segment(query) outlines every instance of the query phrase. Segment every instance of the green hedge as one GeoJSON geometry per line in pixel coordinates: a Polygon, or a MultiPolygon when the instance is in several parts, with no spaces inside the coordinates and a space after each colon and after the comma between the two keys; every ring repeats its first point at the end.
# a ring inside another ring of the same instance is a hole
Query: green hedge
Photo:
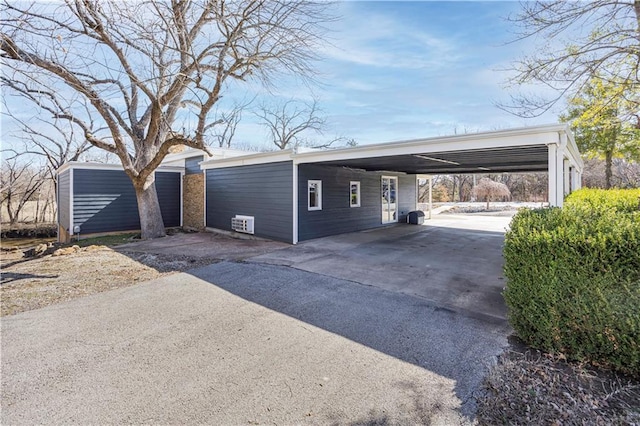
{"type": "Polygon", "coordinates": [[[506,237],[504,250],[507,285],[504,295],[509,309],[509,320],[519,336],[531,346],[555,353],[562,353],[570,359],[588,361],[640,376],[640,211],[638,207],[639,190],[580,190],[568,197],[565,207],[536,210],[522,210],[514,218],[506,237]]]}
{"type": "Polygon", "coordinates": [[[610,210],[611,211],[632,213],[640,211],[640,189],[612,189],[608,190],[600,189],[588,189],[584,188],[574,192],[566,198],[564,209],[592,209],[599,212],[610,210]]]}

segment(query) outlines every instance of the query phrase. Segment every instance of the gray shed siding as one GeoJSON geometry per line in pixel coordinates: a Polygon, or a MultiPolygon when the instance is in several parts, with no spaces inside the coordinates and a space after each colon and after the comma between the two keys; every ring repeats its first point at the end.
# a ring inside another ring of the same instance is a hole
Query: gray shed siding
{"type": "Polygon", "coordinates": [[[57,202],[58,212],[58,222],[67,232],[72,231],[70,224],[70,199],[71,171],[67,170],[58,175],[58,198],[57,202]]]}
{"type": "Polygon", "coordinates": [[[352,170],[340,167],[309,164],[300,164],[298,170],[298,237],[299,241],[384,226],[382,222],[381,187],[381,176],[398,176],[398,182],[399,222],[405,222],[407,213],[415,209],[416,205],[416,176],[399,174],[390,172],[372,172],[352,170]],[[308,211],[307,180],[322,180],[322,210],[316,211],[308,211]],[[361,181],[361,207],[350,207],[349,198],[350,181],[361,181]]]}
{"type": "Polygon", "coordinates": [[[156,187],[162,216],[165,227],[177,227],[181,226],[181,191],[182,189],[181,174],[177,172],[167,172],[155,171],[156,187]]]}
{"type": "Polygon", "coordinates": [[[204,160],[204,156],[202,155],[200,156],[188,158],[185,161],[185,174],[198,174],[202,172],[202,171],[198,163],[203,161],[204,160]]]}
{"type": "MultiPolygon", "coordinates": [[[[73,225],[80,225],[82,234],[135,230],[140,229],[140,225],[137,202],[132,182],[124,171],[117,170],[73,169],[73,225]]],[[[156,172],[156,187],[164,223],[166,227],[180,226],[180,173],[172,172],[156,172]]]]}
{"type": "Polygon", "coordinates": [[[275,163],[243,166],[206,170],[206,226],[226,230],[231,230],[231,218],[237,215],[255,216],[255,236],[293,243],[293,164],[289,161],[275,163]]]}

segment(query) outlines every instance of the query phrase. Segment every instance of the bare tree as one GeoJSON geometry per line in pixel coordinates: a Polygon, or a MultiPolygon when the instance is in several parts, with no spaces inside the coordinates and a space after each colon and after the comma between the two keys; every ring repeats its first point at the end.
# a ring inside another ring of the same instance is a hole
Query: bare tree
{"type": "Polygon", "coordinates": [[[279,104],[270,105],[264,104],[254,113],[268,130],[272,141],[277,148],[281,150],[298,147],[306,142],[303,136],[305,132],[312,132],[321,133],[325,123],[325,119],[319,116],[319,110],[316,99],[311,102],[302,102],[293,100],[289,100],[279,104]]]}
{"type": "Polygon", "coordinates": [[[237,126],[241,120],[243,107],[235,107],[231,110],[220,115],[222,123],[215,128],[213,137],[219,147],[224,148],[224,147],[229,148],[234,138],[237,126]]]}
{"type": "Polygon", "coordinates": [[[508,187],[505,184],[493,181],[488,178],[482,178],[478,183],[473,190],[476,197],[480,199],[484,199],[486,202],[486,210],[489,210],[489,205],[490,201],[500,198],[510,197],[511,194],[508,187]]]}
{"type": "MultiPolygon", "coordinates": [[[[637,93],[640,88],[640,0],[592,0],[587,2],[558,0],[521,2],[521,12],[510,19],[519,27],[518,39],[534,38],[545,42],[536,49],[536,53],[523,58],[515,66],[516,75],[509,82],[513,84],[540,83],[554,90],[557,95],[550,98],[529,94],[515,96],[511,105],[502,105],[506,109],[522,117],[540,116],[566,95],[578,91],[581,85],[596,75],[606,80],[621,82],[629,89],[625,93],[637,93]],[[559,42],[564,42],[561,48],[556,47],[559,42]]],[[[636,96],[635,108],[628,111],[628,115],[635,115],[639,127],[638,100],[636,96]]]]}
{"type": "Polygon", "coordinates": [[[345,136],[335,136],[332,138],[322,142],[308,140],[302,144],[311,148],[318,149],[345,148],[343,147],[354,147],[358,145],[357,141],[353,138],[349,138],[345,136]]]}
{"type": "Polygon", "coordinates": [[[23,3],[4,0],[1,12],[2,84],[38,105],[45,105],[54,119],[70,121],[82,129],[84,138],[94,146],[117,155],[134,186],[137,198],[143,239],[161,236],[165,233],[155,186],[154,172],[172,147],[180,144],[207,151],[206,136],[220,121],[211,116],[229,81],[243,81],[252,78],[267,82],[278,72],[287,71],[299,76],[313,76],[314,49],[321,40],[329,4],[321,2],[274,0],[265,1],[183,0],[152,0],[129,2],[114,0],[67,0],[61,3],[23,3]],[[99,122],[94,127],[79,105],[87,104],[99,122]]]}
{"type": "Polygon", "coordinates": [[[5,206],[9,221],[12,225],[17,222],[21,212],[28,201],[32,200],[46,181],[45,176],[47,170],[34,168],[30,163],[20,162],[16,159],[3,161],[0,176],[0,204],[5,206]]]}
{"type": "Polygon", "coordinates": [[[28,122],[12,112],[3,97],[4,109],[3,114],[19,125],[19,130],[11,136],[15,141],[20,141],[20,147],[13,145],[3,150],[8,160],[25,155],[40,157],[46,159],[48,177],[55,182],[55,172],[66,162],[79,160],[81,156],[94,147],[78,131],[78,127],[63,120],[46,120],[38,116],[32,117],[28,122]]]}

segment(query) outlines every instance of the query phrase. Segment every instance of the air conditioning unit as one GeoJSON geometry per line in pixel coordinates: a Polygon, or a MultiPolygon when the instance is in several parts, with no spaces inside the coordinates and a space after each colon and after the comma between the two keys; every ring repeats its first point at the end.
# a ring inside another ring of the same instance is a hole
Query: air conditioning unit
{"type": "Polygon", "coordinates": [[[250,234],[254,234],[254,217],[252,216],[237,215],[231,219],[232,229],[237,232],[247,233],[250,234]]]}

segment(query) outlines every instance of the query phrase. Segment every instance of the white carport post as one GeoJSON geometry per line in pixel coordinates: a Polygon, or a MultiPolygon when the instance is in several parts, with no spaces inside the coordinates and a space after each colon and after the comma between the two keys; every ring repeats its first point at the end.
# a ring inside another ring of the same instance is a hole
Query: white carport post
{"type": "Polygon", "coordinates": [[[548,173],[549,205],[552,206],[562,207],[565,193],[565,182],[568,176],[568,169],[567,171],[568,162],[565,161],[564,148],[567,144],[567,138],[566,133],[559,133],[559,143],[553,143],[548,145],[548,173]]]}
{"type": "Polygon", "coordinates": [[[565,168],[566,165],[564,152],[567,146],[567,134],[561,131],[560,135],[560,144],[556,151],[556,174],[556,185],[557,189],[556,194],[556,202],[555,206],[562,208],[565,194],[565,176],[567,175],[567,171],[565,168]]]}
{"type": "Polygon", "coordinates": [[[433,176],[429,175],[428,180],[429,189],[428,190],[428,219],[432,219],[432,177],[433,176]]]}
{"type": "Polygon", "coordinates": [[[557,179],[557,163],[556,159],[557,151],[557,144],[553,143],[548,145],[548,201],[550,206],[555,206],[557,201],[556,193],[557,189],[556,181],[557,179]]]}
{"type": "Polygon", "coordinates": [[[571,191],[571,169],[569,159],[565,158],[563,162],[563,174],[564,180],[563,182],[564,196],[568,195],[571,191]]]}
{"type": "Polygon", "coordinates": [[[565,176],[567,176],[567,172],[565,170],[565,162],[563,152],[561,148],[554,144],[549,145],[549,174],[548,172],[549,205],[552,206],[562,207],[565,193],[565,176]]]}
{"type": "Polygon", "coordinates": [[[570,192],[573,192],[581,188],[581,175],[580,170],[579,170],[577,165],[574,164],[570,169],[570,192]]]}

